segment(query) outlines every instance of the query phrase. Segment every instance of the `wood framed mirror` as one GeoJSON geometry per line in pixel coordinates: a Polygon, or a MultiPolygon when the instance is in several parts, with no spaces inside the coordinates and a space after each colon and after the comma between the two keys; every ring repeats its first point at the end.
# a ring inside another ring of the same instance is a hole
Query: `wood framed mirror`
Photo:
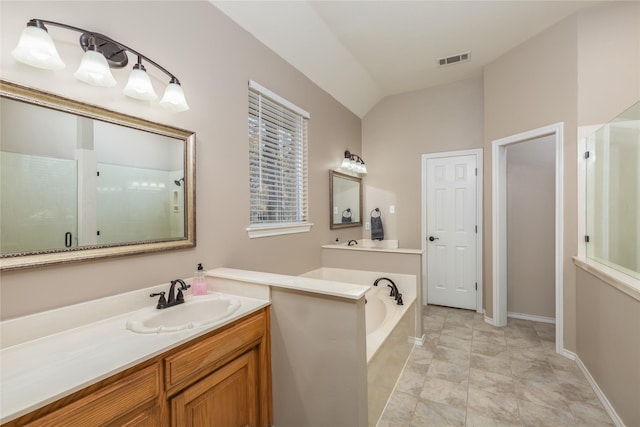
{"type": "Polygon", "coordinates": [[[329,175],[330,179],[330,229],[335,229],[362,226],[362,185],[361,178],[345,174],[331,170],[329,175]]]}
{"type": "Polygon", "coordinates": [[[130,116],[0,80],[0,112],[1,116],[0,177],[0,271],[101,258],[194,247],[196,243],[195,226],[195,133],[130,116]]]}

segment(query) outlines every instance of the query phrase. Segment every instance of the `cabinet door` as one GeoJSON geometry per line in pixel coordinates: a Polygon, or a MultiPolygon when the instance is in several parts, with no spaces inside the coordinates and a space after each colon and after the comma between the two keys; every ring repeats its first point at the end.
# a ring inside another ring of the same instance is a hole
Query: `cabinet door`
{"type": "Polygon", "coordinates": [[[176,427],[257,427],[258,410],[257,363],[258,355],[256,349],[252,349],[186,389],[171,400],[172,425],[176,427]]]}

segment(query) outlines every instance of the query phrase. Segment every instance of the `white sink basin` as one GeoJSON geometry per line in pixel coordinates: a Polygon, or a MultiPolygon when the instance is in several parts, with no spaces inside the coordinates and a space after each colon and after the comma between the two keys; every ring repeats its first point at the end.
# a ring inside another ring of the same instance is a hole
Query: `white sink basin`
{"type": "Polygon", "coordinates": [[[126,326],[129,330],[139,333],[163,333],[174,332],[210,324],[223,319],[233,314],[240,308],[241,304],[239,300],[227,296],[213,295],[188,297],[183,304],[163,309],[149,309],[137,313],[128,320],[126,326]]]}

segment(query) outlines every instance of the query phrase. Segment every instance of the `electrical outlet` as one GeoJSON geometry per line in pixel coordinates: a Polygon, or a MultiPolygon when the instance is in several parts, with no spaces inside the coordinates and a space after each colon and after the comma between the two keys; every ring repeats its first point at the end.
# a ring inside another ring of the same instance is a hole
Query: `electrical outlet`
{"type": "Polygon", "coordinates": [[[334,207],[334,212],[333,210],[334,215],[337,215],[338,213],[338,207],[334,207]]]}
{"type": "Polygon", "coordinates": [[[395,212],[395,205],[390,205],[389,208],[389,212],[390,214],[394,214],[395,212]]]}
{"type": "Polygon", "coordinates": [[[365,222],[365,230],[370,230],[370,222],[365,222]]]}

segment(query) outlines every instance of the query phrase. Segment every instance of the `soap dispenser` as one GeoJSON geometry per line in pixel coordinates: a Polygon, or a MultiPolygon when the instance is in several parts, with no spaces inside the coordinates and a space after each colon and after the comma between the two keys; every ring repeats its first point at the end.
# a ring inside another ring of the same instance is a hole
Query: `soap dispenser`
{"type": "Polygon", "coordinates": [[[199,263],[194,278],[192,286],[192,291],[194,296],[205,295],[207,294],[207,287],[205,277],[205,272],[203,267],[201,263],[199,263]]]}

